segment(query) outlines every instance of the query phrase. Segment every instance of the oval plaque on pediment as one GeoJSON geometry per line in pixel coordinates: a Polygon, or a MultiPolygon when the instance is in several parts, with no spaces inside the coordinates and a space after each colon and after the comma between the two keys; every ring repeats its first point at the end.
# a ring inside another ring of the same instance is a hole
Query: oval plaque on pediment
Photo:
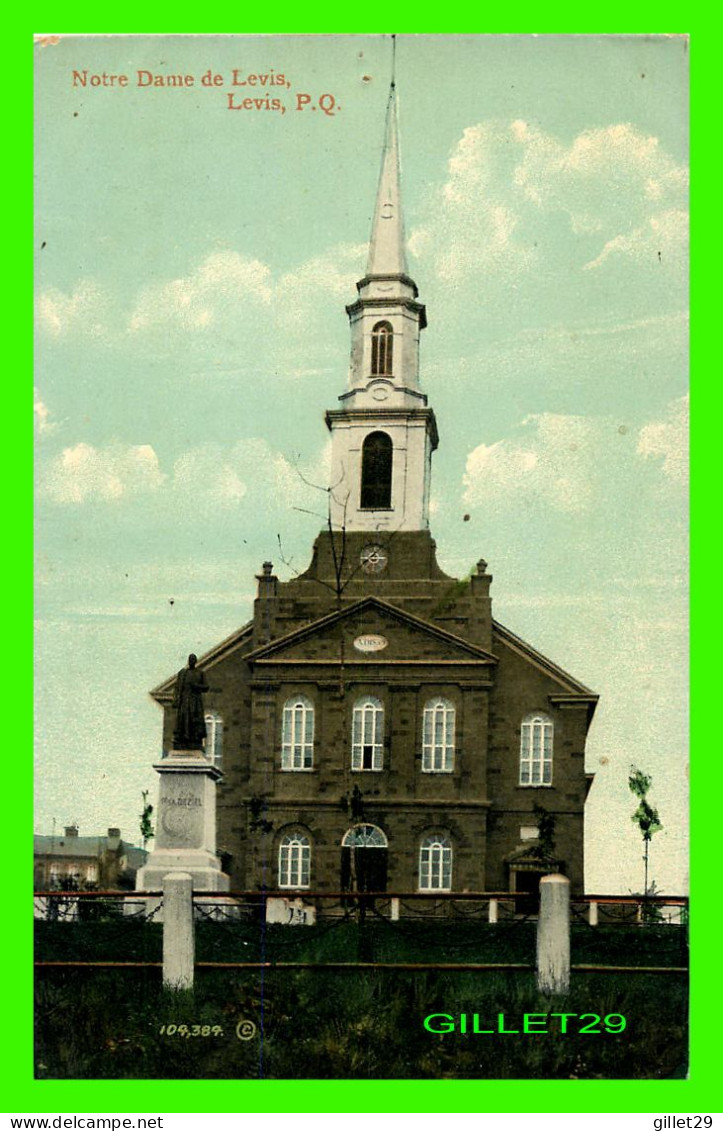
{"type": "Polygon", "coordinates": [[[364,634],[355,638],[353,643],[355,648],[362,652],[368,653],[380,651],[387,647],[388,641],[384,636],[377,634],[364,634]]]}

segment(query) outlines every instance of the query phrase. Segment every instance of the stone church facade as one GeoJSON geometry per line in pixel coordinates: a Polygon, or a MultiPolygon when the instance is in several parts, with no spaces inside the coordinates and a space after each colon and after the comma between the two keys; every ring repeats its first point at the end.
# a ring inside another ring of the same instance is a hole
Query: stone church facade
{"type": "MultiPolygon", "coordinates": [[[[198,660],[206,678],[207,754],[223,771],[217,790],[217,845],[233,890],[441,892],[532,890],[544,871],[564,870],[577,893],[583,890],[584,803],[593,776],[585,774],[585,741],[598,696],[493,619],[487,565],[481,559],[470,577],[455,580],[440,569],[429,527],[429,495],[432,453],[439,443],[435,416],[419,384],[419,339],[427,316],[406,266],[400,194],[395,95],[392,88],[387,114],[385,143],[366,275],[357,283],[358,299],[346,308],[352,330],[349,385],[325,420],[333,438],[328,527],[317,536],[308,570],[289,581],[280,581],[267,561],[259,575],[253,620],[198,660]]],[[[174,722],[172,678],[151,693],[164,710],[164,751],[171,752],[174,722]]]]}

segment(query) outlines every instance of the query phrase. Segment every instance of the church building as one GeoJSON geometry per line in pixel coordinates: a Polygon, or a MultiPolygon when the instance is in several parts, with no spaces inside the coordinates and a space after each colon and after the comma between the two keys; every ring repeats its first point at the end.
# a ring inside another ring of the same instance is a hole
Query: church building
{"type": "MultiPolygon", "coordinates": [[[[585,741],[597,701],[596,694],[493,619],[487,563],[480,559],[471,576],[458,580],[441,571],[429,525],[430,476],[438,435],[434,412],[420,384],[419,341],[428,321],[416,284],[408,274],[401,205],[395,91],[392,83],[367,268],[350,306],[351,354],[348,386],[325,416],[332,441],[328,526],[317,535],[307,570],[288,581],[279,580],[270,561],[262,566],[252,620],[197,661],[206,679],[206,754],[223,772],[217,788],[217,844],[232,890],[450,892],[533,891],[543,872],[563,871],[577,894],[583,891],[584,804],[593,777],[585,772],[585,741]]],[[[164,710],[164,753],[172,752],[174,676],[151,693],[164,710]]]]}

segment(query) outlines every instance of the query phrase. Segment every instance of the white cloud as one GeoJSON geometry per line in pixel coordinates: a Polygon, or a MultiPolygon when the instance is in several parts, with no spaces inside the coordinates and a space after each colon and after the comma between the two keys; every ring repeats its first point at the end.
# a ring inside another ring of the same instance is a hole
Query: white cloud
{"type": "Polygon", "coordinates": [[[240,476],[240,469],[234,465],[234,461],[218,444],[206,444],[184,453],[176,460],[173,470],[172,486],[177,492],[181,501],[203,500],[224,507],[232,507],[238,504],[247,492],[247,486],[240,476]]]}
{"type": "Polygon", "coordinates": [[[587,512],[605,498],[614,497],[624,482],[639,498],[644,485],[641,460],[659,459],[664,477],[675,487],[686,481],[688,464],[688,399],[686,395],[672,402],[665,419],[642,425],[638,431],[634,450],[626,438],[630,430],[607,417],[588,417],[547,413],[529,415],[521,423],[518,434],[489,444],[481,444],[468,454],[463,480],[465,505],[514,508],[536,506],[571,514],[587,512]]]}
{"type": "Polygon", "coordinates": [[[619,235],[607,241],[599,255],[584,265],[585,270],[599,268],[612,256],[627,256],[637,261],[655,263],[656,259],[662,265],[664,257],[667,263],[668,258],[673,257],[679,262],[683,262],[683,257],[687,256],[689,220],[688,213],[682,210],[671,210],[650,218],[645,225],[635,229],[626,235],[619,235]]]}
{"type": "Polygon", "coordinates": [[[677,483],[686,483],[688,479],[689,423],[689,399],[687,395],[671,403],[666,419],[648,424],[641,429],[638,437],[637,452],[647,459],[662,459],[662,470],[665,476],[677,483]]]}
{"type": "Polygon", "coordinates": [[[479,274],[499,266],[511,274],[530,268],[534,255],[533,245],[518,237],[520,214],[515,205],[515,193],[510,191],[513,169],[510,162],[515,143],[508,125],[492,122],[468,127],[452,152],[448,165],[448,179],[429,203],[430,220],[412,233],[408,246],[414,256],[433,255],[437,272],[444,282],[453,282],[470,273],[479,274]]]}
{"type": "MultiPolygon", "coordinates": [[[[646,135],[628,123],[583,131],[568,144],[523,121],[483,123],[466,128],[449,159],[447,180],[429,200],[429,219],[411,235],[410,249],[414,255],[432,254],[442,280],[453,283],[468,275],[484,275],[494,270],[514,278],[539,261],[540,212],[553,222],[557,215],[566,216],[571,234],[583,238],[577,266],[598,267],[615,257],[628,256],[637,260],[660,253],[661,261],[684,254],[687,246],[687,170],[661,148],[657,138],[646,135]],[[598,241],[598,253],[589,260],[589,238],[598,241]]],[[[575,266],[574,251],[567,267],[575,266]]]]}
{"type": "Polygon", "coordinates": [[[191,346],[197,339],[199,348],[207,350],[211,338],[215,352],[230,348],[236,359],[246,356],[254,370],[280,369],[285,376],[307,376],[316,374],[328,351],[327,337],[319,332],[320,321],[331,309],[353,297],[355,279],[360,273],[364,249],[346,245],[333,248],[276,277],[268,265],[230,250],[215,252],[205,258],[187,277],[146,286],[138,296],[127,328],[134,337],[151,332],[182,332],[191,346]]]}
{"type": "Polygon", "coordinates": [[[268,305],[272,297],[271,270],[258,260],[247,258],[234,251],[219,251],[211,254],[188,276],[142,288],[129,322],[129,330],[133,333],[160,325],[189,331],[212,330],[224,316],[233,315],[239,318],[248,313],[247,304],[257,309],[268,305]]]}
{"type": "Polygon", "coordinates": [[[109,296],[95,280],[85,280],[80,282],[72,293],[68,294],[56,288],[52,288],[40,294],[36,304],[36,321],[38,328],[55,338],[62,338],[74,332],[98,338],[104,338],[108,331],[108,320],[110,303],[109,296]]]}
{"type": "Polygon", "coordinates": [[[362,274],[366,245],[336,245],[302,264],[297,268],[282,275],[274,287],[274,297],[278,305],[279,321],[284,327],[305,325],[310,313],[322,303],[349,302],[355,292],[355,281],[362,274]]]}
{"type": "MultiPolygon", "coordinates": [[[[467,127],[450,154],[445,182],[429,192],[422,223],[412,232],[409,244],[412,254],[425,257],[433,275],[449,288],[475,282],[478,305],[500,299],[503,280],[515,287],[524,276],[547,273],[546,285],[569,284],[576,271],[598,272],[629,263],[681,268],[687,249],[687,170],[662,149],[658,140],[625,123],[583,131],[567,143],[524,121],[489,121],[467,127]]],[[[355,281],[363,271],[365,246],[335,245],[284,273],[275,273],[267,263],[233,249],[213,250],[180,278],[155,281],[140,288],[127,313],[111,305],[109,295],[93,280],[83,280],[70,295],[52,288],[38,298],[38,324],[55,339],[74,333],[121,342],[125,335],[147,348],[153,338],[158,348],[177,349],[180,332],[185,348],[214,351],[215,360],[246,358],[253,370],[279,371],[286,376],[315,374],[338,351],[339,343],[323,329],[328,312],[353,297],[355,281]]]]}
{"type": "Polygon", "coordinates": [[[611,421],[577,416],[546,413],[527,416],[522,423],[523,435],[487,445],[481,444],[468,455],[464,477],[464,500],[467,505],[493,504],[497,502],[530,504],[536,501],[561,512],[576,513],[586,510],[594,499],[602,446],[611,443],[615,431],[611,421]]]}
{"type": "Polygon", "coordinates": [[[236,508],[244,499],[256,506],[260,498],[269,496],[293,500],[304,485],[286,456],[274,450],[264,439],[250,438],[241,441],[229,449],[211,443],[199,446],[183,454],[176,460],[169,489],[175,493],[179,502],[185,504],[191,499],[215,508],[236,508]]]}
{"type": "Polygon", "coordinates": [[[83,282],[70,296],[56,289],[41,292],[37,301],[37,320],[40,330],[57,339],[71,334],[102,338],[119,346],[128,340],[146,349],[198,351],[218,365],[232,359],[234,369],[245,368],[257,373],[277,371],[286,377],[312,377],[338,353],[339,342],[325,330],[331,312],[354,297],[356,279],[362,274],[366,247],[346,244],[334,246],[288,271],[276,275],[266,263],[230,249],[212,251],[182,277],[157,281],[142,286],[130,304],[130,313],[110,303],[108,296],[93,282],[83,282]]]}
{"type": "Polygon", "coordinates": [[[677,164],[659,145],[658,139],[644,134],[630,124],[619,124],[583,131],[566,146],[553,137],[522,122],[513,123],[512,131],[523,146],[522,159],[515,172],[515,181],[529,199],[546,210],[561,208],[568,213],[574,231],[601,231],[608,216],[626,223],[632,212],[666,200],[684,198],[687,185],[686,170],[677,164]]]}
{"type": "Polygon", "coordinates": [[[35,386],[34,391],[34,428],[36,436],[41,436],[49,433],[55,430],[57,424],[50,419],[50,411],[47,406],[42,400],[39,390],[35,386]]]}
{"type": "Polygon", "coordinates": [[[329,441],[315,459],[302,464],[295,456],[282,454],[261,438],[246,438],[230,448],[214,443],[200,445],[180,454],[169,473],[162,471],[155,451],[148,445],[127,446],[116,444],[101,448],[82,442],[66,449],[40,471],[41,491],[57,504],[76,505],[99,500],[109,503],[151,495],[175,511],[186,512],[191,508],[209,516],[244,507],[259,509],[265,514],[282,504],[284,508],[299,508],[326,513],[330,455],[329,441]]]}
{"type": "Polygon", "coordinates": [[[156,454],[150,445],[125,446],[112,445],[102,449],[80,441],[76,446],[67,448],[49,466],[45,478],[47,494],[58,503],[78,504],[94,500],[112,501],[159,490],[165,478],[160,470],[156,454]]]}

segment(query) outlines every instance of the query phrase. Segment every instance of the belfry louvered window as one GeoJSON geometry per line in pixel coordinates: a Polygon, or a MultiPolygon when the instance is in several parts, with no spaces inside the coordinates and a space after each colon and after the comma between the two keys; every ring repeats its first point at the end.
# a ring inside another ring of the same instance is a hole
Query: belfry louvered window
{"type": "Polygon", "coordinates": [[[520,784],[537,786],[552,784],[553,745],[553,723],[548,716],[540,712],[529,714],[522,720],[520,750],[520,784]]]}
{"type": "Polygon", "coordinates": [[[391,508],[392,484],[393,446],[391,438],[384,432],[376,431],[367,435],[362,447],[361,488],[360,505],[362,509],[391,508]]]}
{"type": "Polygon", "coordinates": [[[351,769],[359,771],[378,771],[383,769],[384,720],[384,708],[380,700],[370,695],[356,700],[353,711],[352,736],[352,754],[351,769]]]}
{"type": "Polygon", "coordinates": [[[455,744],[455,706],[449,700],[439,697],[425,703],[423,718],[422,771],[427,772],[452,772],[454,768],[455,744]]]}
{"type": "Polygon", "coordinates": [[[391,324],[385,321],[375,324],[372,330],[372,365],[371,372],[373,376],[392,376],[393,348],[393,330],[391,324]]]}
{"type": "Polygon", "coordinates": [[[297,696],[286,700],[283,710],[282,735],[282,754],[281,765],[283,770],[308,770],[313,768],[314,727],[314,707],[310,700],[304,696],[297,696]]]}

